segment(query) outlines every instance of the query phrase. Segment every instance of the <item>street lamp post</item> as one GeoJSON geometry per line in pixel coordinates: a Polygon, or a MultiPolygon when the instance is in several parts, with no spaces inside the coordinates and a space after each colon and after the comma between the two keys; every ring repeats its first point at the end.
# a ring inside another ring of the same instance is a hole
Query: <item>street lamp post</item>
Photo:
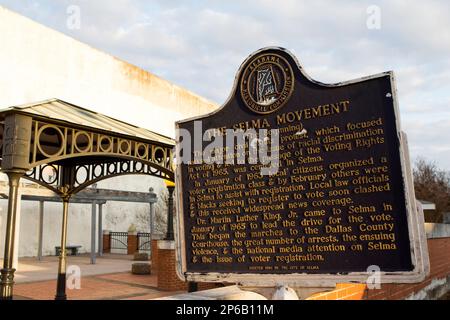
{"type": "Polygon", "coordinates": [[[166,180],[165,179],[165,183],[169,193],[168,202],[168,207],[167,226],[167,230],[165,240],[174,240],[173,221],[173,216],[174,206],[173,195],[175,187],[175,185],[172,181],[166,180]]]}

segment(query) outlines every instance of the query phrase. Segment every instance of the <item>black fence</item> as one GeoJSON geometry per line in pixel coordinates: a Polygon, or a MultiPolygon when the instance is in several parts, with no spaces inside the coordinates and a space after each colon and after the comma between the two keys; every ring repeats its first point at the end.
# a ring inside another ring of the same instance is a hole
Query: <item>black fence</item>
{"type": "Polygon", "coordinates": [[[137,234],[137,251],[139,252],[143,252],[150,253],[151,251],[151,233],[146,233],[140,232],[138,233],[137,234]]]}
{"type": "Polygon", "coordinates": [[[128,232],[110,232],[111,251],[112,250],[119,250],[127,252],[128,248],[128,232]]]}

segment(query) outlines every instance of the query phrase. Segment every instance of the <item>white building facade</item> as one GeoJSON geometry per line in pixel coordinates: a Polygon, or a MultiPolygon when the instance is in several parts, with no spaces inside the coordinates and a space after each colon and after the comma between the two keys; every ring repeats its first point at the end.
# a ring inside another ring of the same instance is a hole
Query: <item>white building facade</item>
{"type": "MultiPolygon", "coordinates": [[[[173,138],[175,134],[174,123],[179,120],[211,112],[218,107],[216,104],[126,62],[120,60],[8,10],[0,6],[0,71],[0,109],[54,98],[58,98],[66,101],[173,138]]],[[[117,202],[107,202],[103,209],[103,225],[105,230],[118,231],[127,231],[133,224],[137,231],[149,232],[149,204],[137,204],[117,202]]],[[[166,215],[165,195],[166,189],[162,179],[146,176],[125,176],[98,182],[98,188],[145,192],[153,188],[159,199],[155,206],[157,227],[161,233],[166,215]]],[[[20,257],[38,255],[39,202],[21,201],[18,253],[20,257]]],[[[90,252],[91,204],[70,204],[67,244],[82,245],[81,252],[90,252]]],[[[52,255],[60,241],[62,204],[58,203],[45,203],[44,220],[43,255],[52,255]]],[[[0,200],[0,257],[3,256],[7,206],[7,200],[0,200]]],[[[6,180],[2,174],[1,179],[6,180]]]]}

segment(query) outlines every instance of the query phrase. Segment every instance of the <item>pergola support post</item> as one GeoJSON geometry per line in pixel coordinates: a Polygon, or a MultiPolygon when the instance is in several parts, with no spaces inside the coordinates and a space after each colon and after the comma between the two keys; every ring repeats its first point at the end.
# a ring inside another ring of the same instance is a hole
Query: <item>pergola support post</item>
{"type": "Polygon", "coordinates": [[[96,212],[97,202],[93,201],[95,202],[92,202],[91,223],[91,243],[90,262],[92,264],[96,264],[96,216],[96,212]]]}
{"type": "Polygon", "coordinates": [[[57,286],[57,292],[54,300],[67,300],[66,291],[66,273],[67,261],[66,248],[67,236],[68,214],[69,202],[70,196],[63,196],[63,216],[61,236],[61,248],[60,252],[58,269],[57,286]]]}
{"type": "Polygon", "coordinates": [[[9,185],[8,210],[6,229],[3,268],[1,271],[0,289],[0,300],[12,300],[13,295],[14,275],[15,269],[13,268],[15,245],[15,240],[16,222],[18,197],[20,178],[24,175],[24,171],[19,170],[17,171],[12,171],[4,172],[8,175],[9,185]]]}
{"type": "Polygon", "coordinates": [[[103,254],[103,211],[103,207],[104,203],[99,203],[98,206],[98,255],[101,257],[103,254]]]}
{"type": "Polygon", "coordinates": [[[43,239],[44,219],[44,201],[39,201],[39,222],[38,241],[38,252],[37,257],[38,255],[38,260],[41,261],[42,260],[43,250],[43,239]]]}
{"type": "Polygon", "coordinates": [[[155,203],[151,202],[148,204],[150,205],[150,209],[149,216],[150,216],[149,227],[151,237],[151,239],[153,234],[154,228],[154,204],[155,203]]]}

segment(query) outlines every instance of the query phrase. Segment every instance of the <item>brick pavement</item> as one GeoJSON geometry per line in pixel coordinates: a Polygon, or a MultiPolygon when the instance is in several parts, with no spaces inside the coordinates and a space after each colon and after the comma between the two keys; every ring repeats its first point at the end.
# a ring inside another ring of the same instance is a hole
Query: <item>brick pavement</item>
{"type": "MultiPolygon", "coordinates": [[[[180,292],[159,291],[156,287],[157,279],[156,275],[141,276],[128,273],[119,273],[81,277],[81,289],[67,289],[67,295],[69,300],[119,300],[123,299],[140,300],[144,300],[172,295],[180,292]]],[[[16,284],[14,288],[14,296],[18,299],[50,300],[54,299],[56,284],[56,280],[43,281],[23,283],[16,284]]]]}
{"type": "MultiPolygon", "coordinates": [[[[68,257],[68,265],[75,265],[79,267],[81,272],[81,289],[67,289],[67,293],[68,299],[83,300],[87,300],[106,299],[110,300],[127,299],[134,299],[143,300],[162,297],[179,293],[179,291],[162,291],[157,289],[157,277],[154,273],[151,275],[135,275],[131,274],[132,256],[122,255],[107,254],[97,258],[97,264],[91,266],[89,255],[73,256],[68,257]]],[[[54,299],[56,288],[56,281],[58,262],[58,257],[45,257],[43,261],[38,261],[34,258],[23,258],[19,260],[19,267],[15,278],[14,295],[16,299],[26,299],[49,300],[54,299]]]]}

